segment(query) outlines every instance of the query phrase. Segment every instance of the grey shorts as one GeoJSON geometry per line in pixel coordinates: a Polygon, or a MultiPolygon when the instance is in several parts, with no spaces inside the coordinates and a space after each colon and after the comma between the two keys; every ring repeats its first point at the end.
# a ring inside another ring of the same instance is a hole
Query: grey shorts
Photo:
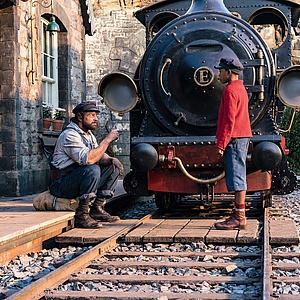
{"type": "Polygon", "coordinates": [[[246,160],[247,154],[250,138],[232,138],[224,151],[224,159],[225,175],[226,185],[229,192],[234,191],[242,191],[247,190],[246,173],[246,160]]]}

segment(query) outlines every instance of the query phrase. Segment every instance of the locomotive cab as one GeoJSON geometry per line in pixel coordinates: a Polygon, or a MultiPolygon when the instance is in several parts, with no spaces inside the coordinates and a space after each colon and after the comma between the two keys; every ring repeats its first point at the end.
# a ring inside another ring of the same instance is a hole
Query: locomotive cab
{"type": "MultiPolygon", "coordinates": [[[[215,145],[215,136],[218,119],[218,109],[224,87],[218,79],[218,73],[214,67],[222,57],[231,56],[239,59],[245,68],[240,77],[244,82],[249,97],[249,113],[253,136],[248,150],[247,169],[247,178],[248,192],[267,191],[274,193],[291,193],[296,187],[296,176],[289,168],[286,157],[285,141],[280,131],[275,112],[279,106],[299,107],[299,68],[286,69],[278,78],[278,71],[286,62],[283,52],[287,49],[292,22],[277,8],[264,10],[260,7],[253,12],[253,5],[249,6],[247,11],[238,11],[238,7],[232,5],[232,1],[228,1],[228,6],[235,14],[231,13],[221,0],[208,1],[193,0],[188,8],[187,1],[163,1],[141,10],[135,14],[139,20],[144,22],[147,29],[147,47],[133,81],[127,75],[111,74],[103,78],[99,86],[99,92],[107,106],[121,114],[130,110],[131,154],[130,159],[133,170],[124,177],[124,188],[131,195],[145,195],[155,193],[156,202],[159,207],[166,208],[185,195],[198,195],[208,203],[214,200],[214,194],[227,194],[224,176],[224,165],[222,159],[211,150],[215,145]],[[271,49],[262,36],[256,29],[263,24],[264,17],[263,12],[281,28],[277,44],[271,49]],[[145,23],[146,13],[150,20],[145,23]]],[[[294,19],[299,7],[291,4],[294,19]]]]}

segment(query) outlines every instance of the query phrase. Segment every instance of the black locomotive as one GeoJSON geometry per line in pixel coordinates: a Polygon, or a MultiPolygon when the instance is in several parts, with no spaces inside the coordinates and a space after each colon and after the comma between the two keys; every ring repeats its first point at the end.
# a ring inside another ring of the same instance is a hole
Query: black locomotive
{"type": "Polygon", "coordinates": [[[284,138],[280,127],[285,107],[288,106],[295,110],[300,106],[300,66],[292,65],[292,34],[296,32],[300,13],[299,1],[267,0],[240,1],[234,0],[191,0],[165,0],[149,6],[136,12],[135,17],[146,27],[146,40],[147,48],[133,79],[124,74],[114,73],[106,75],[99,84],[99,92],[108,108],[121,114],[130,111],[131,154],[130,158],[132,170],[124,177],[124,188],[129,194],[136,195],[154,194],[158,207],[167,208],[186,195],[200,195],[200,200],[211,203],[215,194],[227,193],[222,160],[210,150],[214,147],[219,105],[224,86],[218,81],[218,71],[214,69],[221,58],[226,56],[237,57],[243,64],[244,70],[240,78],[244,81],[249,97],[249,111],[253,135],[249,146],[247,164],[248,193],[260,191],[265,195],[264,204],[270,205],[271,194],[283,194],[290,193],[296,188],[297,178],[288,165],[284,138]]]}

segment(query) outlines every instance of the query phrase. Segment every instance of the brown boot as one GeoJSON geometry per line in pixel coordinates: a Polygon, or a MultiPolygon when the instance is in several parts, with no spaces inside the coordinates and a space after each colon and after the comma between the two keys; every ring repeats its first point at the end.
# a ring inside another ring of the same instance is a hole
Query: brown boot
{"type": "Polygon", "coordinates": [[[94,219],[99,220],[104,222],[108,222],[112,223],[120,220],[121,219],[117,216],[113,216],[109,214],[109,213],[104,210],[102,206],[95,206],[95,205],[91,208],[90,212],[90,216],[94,219]]]}
{"type": "Polygon", "coordinates": [[[95,220],[90,217],[89,212],[90,200],[94,198],[96,194],[91,193],[89,194],[85,194],[78,197],[79,203],[79,205],[76,211],[75,220],[75,225],[76,227],[85,228],[91,228],[93,229],[102,227],[102,226],[99,222],[95,220]]]}
{"type": "Polygon", "coordinates": [[[215,225],[216,229],[220,229],[224,230],[229,229],[242,228],[246,226],[247,225],[247,221],[244,210],[239,211],[235,210],[231,216],[231,217],[222,222],[217,222],[215,225]]]}
{"type": "Polygon", "coordinates": [[[97,221],[90,217],[89,213],[82,212],[80,213],[79,211],[79,213],[75,215],[75,227],[83,228],[87,228],[94,229],[102,227],[102,224],[101,224],[97,221]]]}

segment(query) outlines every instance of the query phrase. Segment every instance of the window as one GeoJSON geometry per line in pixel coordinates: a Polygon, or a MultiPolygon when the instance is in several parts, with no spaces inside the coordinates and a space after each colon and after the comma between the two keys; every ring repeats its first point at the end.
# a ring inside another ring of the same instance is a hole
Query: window
{"type": "Polygon", "coordinates": [[[59,106],[58,103],[58,69],[57,65],[58,59],[57,47],[58,43],[57,38],[57,32],[52,32],[46,31],[47,26],[49,22],[42,18],[42,94],[43,102],[53,106],[55,108],[59,106]]]}

